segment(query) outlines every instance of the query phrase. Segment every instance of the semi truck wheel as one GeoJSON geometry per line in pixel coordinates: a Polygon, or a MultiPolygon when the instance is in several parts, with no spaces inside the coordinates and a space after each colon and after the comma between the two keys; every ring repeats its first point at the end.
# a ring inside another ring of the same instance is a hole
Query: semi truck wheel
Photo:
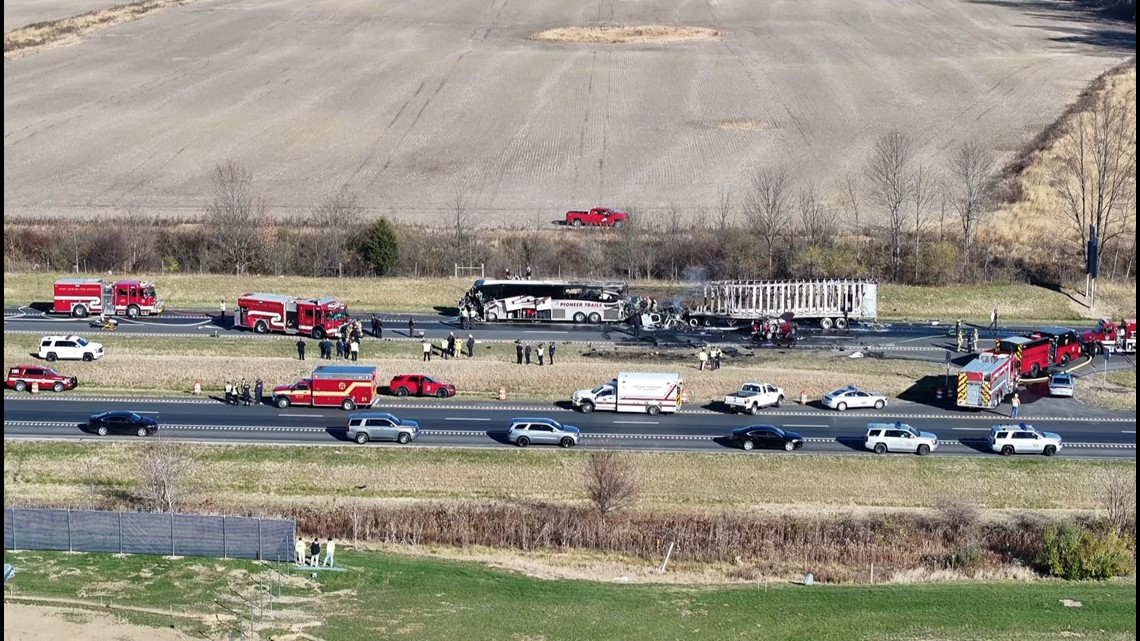
{"type": "Polygon", "coordinates": [[[819,324],[822,330],[826,331],[832,329],[833,325],[832,319],[826,317],[820,319],[819,324]]]}
{"type": "Polygon", "coordinates": [[[844,330],[848,328],[848,320],[841,318],[837,318],[834,323],[836,328],[840,330],[844,330]]]}

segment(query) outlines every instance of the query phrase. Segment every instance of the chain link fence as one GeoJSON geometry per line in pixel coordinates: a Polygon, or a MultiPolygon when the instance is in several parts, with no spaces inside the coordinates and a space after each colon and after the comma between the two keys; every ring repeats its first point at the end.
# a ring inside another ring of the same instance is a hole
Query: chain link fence
{"type": "Polygon", "coordinates": [[[295,522],[291,520],[190,514],[118,512],[62,509],[4,508],[4,549],[74,551],[235,558],[281,561],[294,561],[295,522]]]}

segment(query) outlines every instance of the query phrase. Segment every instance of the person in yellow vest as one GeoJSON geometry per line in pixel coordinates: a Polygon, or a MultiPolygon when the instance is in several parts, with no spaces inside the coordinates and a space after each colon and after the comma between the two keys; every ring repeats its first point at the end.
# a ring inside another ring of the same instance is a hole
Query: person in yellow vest
{"type": "Polygon", "coordinates": [[[334,565],[335,553],[335,543],[333,539],[329,537],[325,546],[324,566],[331,567],[334,565]]]}
{"type": "Polygon", "coordinates": [[[1018,394],[1015,392],[1011,400],[1011,417],[1015,418],[1019,416],[1020,399],[1018,394]]]}
{"type": "Polygon", "coordinates": [[[963,348],[964,336],[962,330],[958,329],[956,333],[956,339],[957,343],[956,350],[958,352],[962,352],[963,348]]]}
{"type": "Polygon", "coordinates": [[[296,563],[299,565],[305,565],[306,548],[306,544],[302,537],[298,537],[295,546],[296,563]]]}

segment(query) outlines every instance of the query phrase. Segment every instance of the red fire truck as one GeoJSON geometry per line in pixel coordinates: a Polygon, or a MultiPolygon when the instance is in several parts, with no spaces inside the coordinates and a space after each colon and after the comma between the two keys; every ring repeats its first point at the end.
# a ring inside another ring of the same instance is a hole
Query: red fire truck
{"type": "Polygon", "coordinates": [[[1080,358],[1082,351],[1081,340],[1074,330],[1067,328],[1054,326],[1041,328],[1028,333],[1026,336],[1030,338],[1038,338],[1042,337],[1049,338],[1052,344],[1050,359],[1052,365],[1066,365],[1071,361],[1080,358]]]}
{"type": "Polygon", "coordinates": [[[1049,368],[1052,363],[1052,348],[1050,339],[1044,337],[1030,338],[1018,336],[997,339],[995,348],[987,351],[997,354],[1010,354],[1018,364],[1018,374],[1022,376],[1026,375],[1035,378],[1043,371],[1049,368]]]}
{"type": "Polygon", "coordinates": [[[85,317],[90,314],[125,315],[132,318],[142,315],[161,314],[165,305],[157,296],[154,283],[137,280],[122,280],[111,284],[100,279],[82,278],[65,278],[55,281],[53,311],[72,315],[78,317],[85,317]]]}
{"type": "Polygon", "coordinates": [[[331,297],[316,299],[300,299],[289,295],[257,293],[247,293],[238,298],[236,310],[236,324],[259,333],[265,333],[271,331],[289,334],[307,335],[319,340],[330,334],[335,334],[339,328],[349,321],[347,307],[331,297]]]}
{"type": "Polygon", "coordinates": [[[1136,353],[1136,318],[1132,319],[1123,319],[1119,322],[1107,319],[1101,319],[1094,330],[1084,332],[1081,337],[1081,341],[1090,353],[1097,354],[1105,352],[1136,353]]]}
{"type": "Polygon", "coordinates": [[[347,411],[351,411],[359,407],[370,407],[377,398],[377,368],[373,366],[326,365],[317,367],[310,378],[300,380],[290,385],[275,386],[272,395],[272,402],[278,407],[283,409],[293,405],[332,407],[338,406],[347,411]]]}
{"type": "Polygon", "coordinates": [[[957,386],[957,406],[964,407],[990,409],[998,407],[1004,398],[1014,392],[1018,383],[1019,376],[1016,370],[1014,358],[1009,354],[997,354],[990,352],[984,352],[959,371],[957,386]]]}

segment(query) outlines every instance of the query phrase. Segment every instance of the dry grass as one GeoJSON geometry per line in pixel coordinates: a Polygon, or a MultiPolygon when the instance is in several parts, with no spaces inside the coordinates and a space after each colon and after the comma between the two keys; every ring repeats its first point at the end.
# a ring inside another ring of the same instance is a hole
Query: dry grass
{"type": "MultiPolygon", "coordinates": [[[[978,458],[881,458],[812,455],[768,456],[651,452],[627,452],[622,456],[642,483],[638,511],[706,513],[710,511],[856,514],[869,509],[930,508],[951,495],[985,509],[1098,510],[1102,470],[1136,471],[1132,462],[978,458]]],[[[450,501],[476,500],[586,504],[585,487],[580,481],[588,453],[545,450],[443,450],[424,448],[346,448],[190,445],[197,460],[193,481],[203,503],[213,509],[270,510],[321,509],[330,506],[394,507],[409,501],[435,500],[450,501]]],[[[127,443],[74,444],[7,442],[4,454],[6,504],[102,505],[109,491],[136,488],[133,462],[141,446],[127,443]]]]}
{"type": "Polygon", "coordinates": [[[542,31],[532,36],[533,40],[552,42],[594,44],[663,44],[692,41],[713,40],[719,38],[722,34],[719,30],[703,27],[655,25],[644,25],[640,26],[607,26],[555,28],[542,31]]]}
{"type": "Polygon", "coordinates": [[[1136,412],[1137,405],[1136,384],[1136,370],[1119,372],[1110,372],[1107,377],[1107,384],[1102,374],[1090,373],[1080,381],[1077,396],[1081,402],[1103,408],[1136,412]]]}
{"type": "MultiPolygon", "coordinates": [[[[160,295],[171,309],[216,309],[219,301],[224,299],[231,308],[239,295],[251,291],[286,293],[302,296],[333,296],[347,303],[351,310],[381,310],[398,313],[428,313],[453,306],[472,285],[474,279],[430,278],[330,278],[210,275],[200,274],[145,274],[138,277],[156,281],[160,295]]],[[[990,310],[999,306],[1003,318],[1013,320],[1071,320],[1136,315],[1136,283],[1103,283],[1099,285],[1097,309],[1093,313],[1072,300],[1071,296],[1083,301],[1083,291],[1067,290],[1060,292],[1028,285],[994,285],[927,287],[879,285],[879,312],[882,319],[934,319],[951,320],[960,316],[966,321],[988,323],[990,310]]],[[[50,301],[54,280],[73,275],[56,273],[5,273],[4,304],[12,307],[50,301]]],[[[696,290],[697,284],[654,280],[631,282],[631,293],[652,296],[666,302],[696,290]]]]}
{"type": "Polygon", "coordinates": [[[4,40],[5,59],[10,60],[27,54],[44,45],[74,42],[91,31],[120,24],[140,18],[150,13],[166,7],[184,4],[190,0],[140,0],[140,1],[92,11],[76,16],[51,21],[34,23],[5,33],[4,40]]]}
{"type": "MultiPolygon", "coordinates": [[[[556,346],[556,366],[516,366],[513,344],[477,344],[476,357],[422,362],[419,342],[366,341],[362,346],[360,364],[377,365],[382,383],[397,373],[424,373],[455,383],[463,400],[490,400],[496,397],[500,384],[507,388],[510,400],[565,400],[574,390],[592,387],[613,378],[620,371],[653,371],[680,372],[685,378],[692,403],[718,399],[747,380],[765,380],[784,387],[790,396],[805,388],[813,399],[851,382],[847,361],[837,366],[838,355],[831,352],[760,353],[735,359],[726,358],[720,371],[699,371],[694,350],[661,351],[603,346],[598,352],[588,346],[564,344],[556,346]]],[[[227,379],[262,378],[269,386],[291,382],[310,373],[319,364],[315,341],[308,341],[307,361],[296,360],[295,338],[284,337],[253,340],[247,337],[187,339],[99,335],[92,338],[105,344],[107,356],[92,363],[73,361],[56,363],[59,371],[80,377],[81,391],[138,390],[185,393],[199,380],[206,391],[218,390],[227,379]]],[[[858,361],[858,384],[894,396],[911,387],[918,378],[943,372],[941,363],[864,358],[858,361]]],[[[33,362],[38,340],[36,335],[6,335],[4,350],[4,366],[33,362]]]]}

